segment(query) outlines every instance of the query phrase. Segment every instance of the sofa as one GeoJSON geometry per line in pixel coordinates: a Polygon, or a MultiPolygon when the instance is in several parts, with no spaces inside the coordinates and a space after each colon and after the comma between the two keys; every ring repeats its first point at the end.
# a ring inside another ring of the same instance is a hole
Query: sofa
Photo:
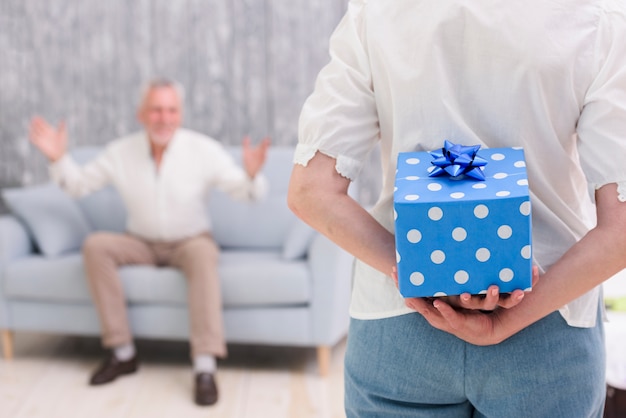
{"type": "MultiPolygon", "coordinates": [[[[269,195],[263,201],[251,203],[238,202],[217,191],[212,191],[207,208],[212,220],[214,237],[222,250],[219,265],[222,290],[225,328],[227,343],[304,347],[316,347],[320,375],[325,375],[328,371],[331,348],[347,334],[352,263],[352,257],[298,219],[287,207],[286,196],[292,165],[293,147],[271,147],[263,172],[270,182],[269,195]]],[[[22,331],[88,336],[100,336],[99,321],[91,300],[82,263],[81,246],[86,236],[93,231],[124,231],[126,214],[121,198],[111,186],[75,201],[52,183],[3,190],[2,194],[10,213],[0,216],[0,327],[4,358],[12,358],[14,333],[22,331]]],[[[131,325],[135,337],[149,339],[188,340],[189,334],[185,279],[177,269],[151,266],[124,266],[119,269],[127,300],[131,325]]],[[[82,147],[71,152],[78,163],[85,163],[100,151],[100,147],[82,147]]],[[[241,156],[239,147],[228,147],[234,158],[240,162],[241,156]]]]}

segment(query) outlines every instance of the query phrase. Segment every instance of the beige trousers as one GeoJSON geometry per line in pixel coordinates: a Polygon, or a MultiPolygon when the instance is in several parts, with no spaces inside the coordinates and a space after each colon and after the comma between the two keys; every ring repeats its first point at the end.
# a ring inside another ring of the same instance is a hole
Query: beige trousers
{"type": "Polygon", "coordinates": [[[188,281],[188,303],[190,319],[191,349],[192,357],[202,354],[210,354],[219,357],[225,357],[227,353],[223,329],[221,291],[217,268],[219,249],[217,245],[208,233],[174,242],[150,242],[131,235],[105,232],[98,232],[89,236],[83,246],[84,263],[93,300],[99,315],[101,324],[103,345],[109,348],[132,342],[132,336],[129,324],[125,295],[118,273],[118,267],[125,265],[141,265],[172,266],[181,270],[188,281]]]}

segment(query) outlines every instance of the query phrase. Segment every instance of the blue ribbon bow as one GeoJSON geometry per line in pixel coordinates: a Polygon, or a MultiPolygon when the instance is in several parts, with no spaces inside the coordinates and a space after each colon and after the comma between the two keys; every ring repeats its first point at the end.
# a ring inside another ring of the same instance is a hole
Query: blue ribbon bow
{"type": "Polygon", "coordinates": [[[486,160],[477,155],[480,145],[464,146],[445,140],[444,147],[439,150],[430,152],[431,156],[435,159],[431,162],[435,167],[428,176],[432,177],[439,176],[445,173],[449,175],[453,178],[459,178],[463,176],[471,177],[477,180],[485,181],[485,177],[481,168],[487,164],[486,160]]]}

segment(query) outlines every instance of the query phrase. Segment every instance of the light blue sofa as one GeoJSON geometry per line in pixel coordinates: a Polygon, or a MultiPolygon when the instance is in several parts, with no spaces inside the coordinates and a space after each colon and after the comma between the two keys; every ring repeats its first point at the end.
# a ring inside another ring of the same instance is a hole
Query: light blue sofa
{"type": "MultiPolygon", "coordinates": [[[[320,374],[326,375],[331,348],[347,333],[352,257],[297,219],[287,208],[286,195],[292,164],[293,148],[272,147],[264,171],[270,182],[270,194],[264,201],[251,204],[236,202],[218,192],[213,193],[208,207],[214,226],[213,233],[222,250],[219,268],[221,274],[226,336],[228,343],[317,347],[320,374]]],[[[125,211],[118,195],[111,187],[79,200],[73,200],[52,184],[2,191],[12,214],[0,216],[0,327],[5,358],[11,358],[13,332],[24,331],[93,336],[99,336],[99,323],[89,295],[83,268],[80,246],[85,236],[95,230],[124,231],[125,211]]],[[[187,340],[189,333],[186,300],[186,281],[176,269],[141,266],[121,267],[121,275],[128,300],[130,320],[134,335],[141,338],[187,340]]],[[[96,155],[100,148],[81,148],[72,153],[79,162],[84,162],[96,155]]],[[[231,153],[240,160],[239,148],[231,148],[231,153]]]]}

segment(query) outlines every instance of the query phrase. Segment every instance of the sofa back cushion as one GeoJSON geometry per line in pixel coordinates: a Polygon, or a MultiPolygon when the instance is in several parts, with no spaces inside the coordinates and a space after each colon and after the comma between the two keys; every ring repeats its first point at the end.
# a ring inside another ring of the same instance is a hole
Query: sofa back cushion
{"type": "MultiPolygon", "coordinates": [[[[77,200],[79,206],[93,229],[99,231],[125,232],[126,228],[126,210],[123,202],[119,194],[113,186],[108,186],[77,200]]],[[[71,152],[72,157],[80,164],[82,165],[97,156],[103,149],[103,147],[91,146],[77,148],[71,152]]]]}
{"type": "MultiPolygon", "coordinates": [[[[214,237],[219,245],[226,248],[237,248],[282,249],[289,228],[297,219],[287,206],[286,199],[288,185],[293,163],[293,147],[282,147],[272,146],[269,150],[267,160],[262,172],[268,178],[269,186],[268,196],[264,200],[257,202],[240,202],[217,190],[212,191],[207,209],[212,224],[214,237]]],[[[80,199],[78,203],[94,230],[107,230],[121,232],[125,230],[126,213],[122,199],[114,188],[110,186],[80,199]]],[[[103,149],[99,147],[81,147],[72,151],[72,155],[79,164],[83,164],[95,157],[103,149]]],[[[228,146],[227,148],[237,163],[241,166],[241,146],[228,146]]]]}
{"type": "MultiPolygon", "coordinates": [[[[269,190],[266,198],[257,202],[237,202],[218,190],[214,190],[211,194],[209,212],[213,227],[213,233],[217,242],[223,247],[278,249],[282,249],[289,228],[296,219],[295,215],[288,208],[286,199],[288,186],[293,164],[294,148],[272,146],[269,150],[267,160],[261,172],[268,178],[269,190]]],[[[236,162],[241,166],[241,147],[228,147],[236,162]]]]}

